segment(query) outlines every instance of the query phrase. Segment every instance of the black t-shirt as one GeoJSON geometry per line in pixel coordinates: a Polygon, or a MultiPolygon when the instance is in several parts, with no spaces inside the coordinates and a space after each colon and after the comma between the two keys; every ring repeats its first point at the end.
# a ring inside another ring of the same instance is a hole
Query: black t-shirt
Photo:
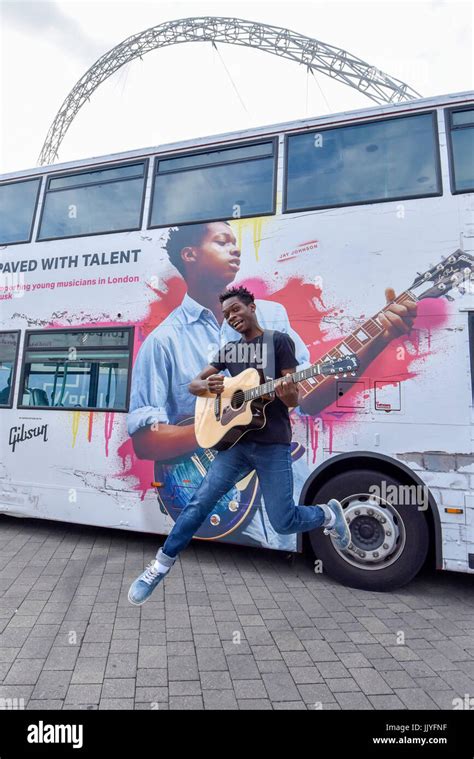
{"type": "MultiPolygon", "coordinates": [[[[256,368],[260,375],[260,384],[266,380],[261,369],[263,336],[259,336],[247,342],[243,337],[239,340],[230,342],[221,348],[210,365],[215,367],[219,371],[228,370],[231,376],[235,376],[248,368],[256,368]]],[[[265,406],[266,424],[262,429],[250,431],[243,435],[240,442],[257,442],[266,444],[277,443],[291,444],[292,434],[288,408],[276,395],[274,399],[265,406]]],[[[283,369],[296,369],[297,365],[294,341],[285,333],[274,331],[275,377],[280,377],[283,369]]]]}

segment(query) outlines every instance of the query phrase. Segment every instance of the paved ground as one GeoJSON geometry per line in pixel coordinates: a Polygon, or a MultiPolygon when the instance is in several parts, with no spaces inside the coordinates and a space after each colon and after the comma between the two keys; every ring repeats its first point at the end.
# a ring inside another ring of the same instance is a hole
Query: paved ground
{"type": "Polygon", "coordinates": [[[474,697],[474,597],[472,576],[427,572],[406,588],[391,594],[366,592],[343,587],[324,575],[313,574],[311,560],[298,556],[289,560],[283,553],[195,542],[181,557],[166,580],[143,607],[132,607],[127,600],[128,586],[154,555],[163,538],[47,522],[0,517],[0,699],[24,699],[25,709],[179,708],[260,709],[377,709],[452,708],[453,698],[474,697]]]}

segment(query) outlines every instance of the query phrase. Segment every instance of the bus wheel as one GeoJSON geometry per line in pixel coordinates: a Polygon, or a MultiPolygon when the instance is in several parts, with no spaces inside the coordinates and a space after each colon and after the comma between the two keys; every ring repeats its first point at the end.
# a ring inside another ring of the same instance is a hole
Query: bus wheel
{"type": "Polygon", "coordinates": [[[420,570],[427,556],[429,537],[428,524],[423,510],[403,496],[406,491],[398,480],[376,471],[365,470],[343,472],[323,485],[314,498],[313,504],[325,503],[331,498],[336,498],[341,502],[348,520],[351,533],[351,544],[347,550],[339,550],[331,537],[324,535],[323,529],[317,529],[309,533],[310,542],[315,555],[322,563],[322,571],[347,586],[374,591],[389,591],[400,587],[411,581],[420,570]],[[400,498],[389,498],[385,500],[373,492],[384,494],[397,492],[402,494],[400,498]],[[396,486],[396,492],[391,486],[396,486]]]}

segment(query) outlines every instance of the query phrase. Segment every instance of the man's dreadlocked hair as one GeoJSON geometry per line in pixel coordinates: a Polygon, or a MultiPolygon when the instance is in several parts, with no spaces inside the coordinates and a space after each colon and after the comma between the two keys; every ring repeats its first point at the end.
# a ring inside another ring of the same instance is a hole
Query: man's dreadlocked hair
{"type": "Polygon", "coordinates": [[[221,304],[227,299],[233,297],[237,297],[246,305],[255,302],[254,296],[246,287],[241,286],[228,289],[219,296],[219,300],[221,304]]]}
{"type": "Polygon", "coordinates": [[[182,250],[187,247],[198,246],[202,241],[208,229],[208,223],[195,223],[171,228],[166,246],[167,253],[170,261],[183,276],[185,272],[185,265],[181,257],[182,250]]]}

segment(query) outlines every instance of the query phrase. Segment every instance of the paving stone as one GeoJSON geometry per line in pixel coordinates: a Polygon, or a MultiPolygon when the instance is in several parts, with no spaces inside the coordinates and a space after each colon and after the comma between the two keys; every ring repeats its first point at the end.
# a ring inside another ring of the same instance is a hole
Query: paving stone
{"type": "Polygon", "coordinates": [[[362,691],[367,695],[380,695],[391,694],[392,690],[378,672],[373,669],[363,668],[349,668],[350,675],[352,676],[359,686],[362,691]]]}
{"type": "Polygon", "coordinates": [[[133,698],[106,698],[100,700],[99,706],[99,710],[134,710],[134,702],[133,698]]]}
{"type": "Polygon", "coordinates": [[[297,685],[301,684],[324,683],[323,679],[317,667],[313,666],[306,667],[291,667],[289,671],[294,681],[297,685]]]}
{"type": "Polygon", "coordinates": [[[259,679],[253,680],[239,680],[235,681],[234,686],[235,695],[237,699],[244,699],[249,698],[256,699],[261,698],[265,699],[267,696],[267,692],[263,680],[259,679]]]}
{"type": "Polygon", "coordinates": [[[67,692],[72,675],[72,671],[63,671],[51,670],[49,671],[43,671],[40,675],[37,681],[32,694],[33,699],[59,699],[64,698],[67,692]]]}
{"type": "Polygon", "coordinates": [[[53,646],[50,650],[49,654],[44,664],[44,670],[73,670],[79,653],[79,646],[53,646]]]}
{"type": "Polygon", "coordinates": [[[157,708],[156,705],[160,703],[160,709],[162,703],[168,702],[169,694],[169,688],[162,686],[137,687],[135,690],[135,702],[147,702],[152,709],[157,708]]]}
{"type": "Polygon", "coordinates": [[[35,685],[39,677],[44,665],[44,659],[18,659],[9,666],[9,669],[3,681],[3,685],[35,685]]]}
{"type": "Polygon", "coordinates": [[[169,689],[169,693],[170,697],[179,696],[202,696],[202,691],[201,684],[199,680],[193,681],[180,681],[170,682],[169,689]]]}
{"type": "Polygon", "coordinates": [[[71,684],[101,684],[103,681],[107,661],[106,657],[79,657],[76,662],[71,680],[71,684]]]}
{"type": "Polygon", "coordinates": [[[28,701],[27,708],[29,710],[39,710],[43,711],[52,710],[56,711],[61,709],[63,705],[63,701],[61,699],[51,700],[42,700],[44,699],[36,700],[31,699],[28,701]]]}
{"type": "Polygon", "coordinates": [[[133,653],[129,654],[121,653],[110,653],[108,657],[105,676],[108,678],[114,677],[127,678],[135,677],[137,668],[137,655],[133,653]]]}
{"type": "Polygon", "coordinates": [[[387,683],[390,688],[395,689],[393,688],[417,687],[417,683],[405,670],[397,671],[389,671],[379,670],[379,673],[387,683]]]}
{"type": "Polygon", "coordinates": [[[362,654],[356,653],[349,653],[339,652],[338,655],[341,662],[346,668],[353,667],[357,668],[366,667],[373,667],[369,660],[365,658],[362,654]]]}
{"type": "Polygon", "coordinates": [[[425,710],[436,709],[436,703],[429,694],[424,692],[421,688],[405,688],[401,689],[395,688],[394,692],[402,702],[408,709],[416,709],[425,710]]]}
{"type": "Polygon", "coordinates": [[[329,678],[325,680],[325,683],[330,690],[333,694],[343,692],[360,692],[360,688],[354,679],[350,677],[345,677],[343,678],[334,678],[336,679],[329,678]]]}
{"type": "Polygon", "coordinates": [[[277,646],[275,645],[251,645],[251,651],[256,661],[282,659],[282,656],[277,646]]]}
{"type": "Polygon", "coordinates": [[[187,696],[180,696],[170,697],[169,702],[169,710],[204,710],[203,700],[201,696],[195,696],[189,695],[187,696]]]}
{"type": "Polygon", "coordinates": [[[395,695],[370,695],[369,699],[377,711],[378,710],[388,710],[405,709],[406,707],[402,701],[395,695]]]}
{"type": "Polygon", "coordinates": [[[201,672],[208,671],[227,671],[228,669],[226,658],[223,652],[214,648],[200,648],[196,650],[198,667],[201,672]]]}
{"type": "Polygon", "coordinates": [[[301,696],[290,674],[291,673],[277,672],[275,673],[262,673],[261,677],[264,683],[268,696],[272,702],[295,700],[300,700],[301,696]]]}
{"type": "Polygon", "coordinates": [[[204,690],[203,694],[205,709],[227,710],[232,709],[238,709],[238,704],[233,690],[225,690],[221,691],[213,690],[204,690]]]}
{"type": "Polygon", "coordinates": [[[312,660],[317,664],[319,662],[324,662],[339,661],[338,657],[327,642],[314,640],[303,641],[304,646],[312,660]]]}
{"type": "Polygon", "coordinates": [[[164,668],[160,669],[137,669],[136,682],[137,687],[142,686],[167,686],[168,682],[168,678],[167,669],[164,668]]]}
{"type": "Polygon", "coordinates": [[[135,694],[135,678],[105,678],[103,682],[102,695],[103,698],[134,698],[135,694]]]}
{"type": "Polygon", "coordinates": [[[349,672],[343,664],[339,662],[319,662],[317,666],[323,678],[327,679],[340,678],[338,677],[344,678],[349,676],[349,672]]]}
{"type": "Polygon", "coordinates": [[[199,678],[199,671],[196,656],[168,656],[168,664],[169,680],[195,680],[199,678]]]}
{"type": "Polygon", "coordinates": [[[326,684],[317,683],[319,684],[304,684],[298,685],[298,691],[306,704],[315,708],[314,704],[320,704],[334,700],[334,697],[331,691],[326,684]]]}
{"type": "Polygon", "coordinates": [[[138,652],[138,662],[137,664],[138,668],[159,668],[167,666],[167,655],[166,646],[141,646],[140,644],[138,652]]]}
{"type": "Polygon", "coordinates": [[[260,710],[272,710],[273,708],[271,702],[267,699],[262,698],[258,699],[250,698],[252,699],[237,699],[238,703],[238,708],[241,710],[247,710],[251,711],[260,710]]]}
{"type": "Polygon", "coordinates": [[[253,656],[237,655],[230,655],[226,657],[230,675],[233,680],[246,679],[258,679],[260,675],[257,665],[253,656]]]}
{"type": "Polygon", "coordinates": [[[65,704],[70,704],[78,707],[81,704],[87,705],[92,704],[97,704],[98,706],[101,696],[102,684],[70,684],[65,700],[65,704]]]}

